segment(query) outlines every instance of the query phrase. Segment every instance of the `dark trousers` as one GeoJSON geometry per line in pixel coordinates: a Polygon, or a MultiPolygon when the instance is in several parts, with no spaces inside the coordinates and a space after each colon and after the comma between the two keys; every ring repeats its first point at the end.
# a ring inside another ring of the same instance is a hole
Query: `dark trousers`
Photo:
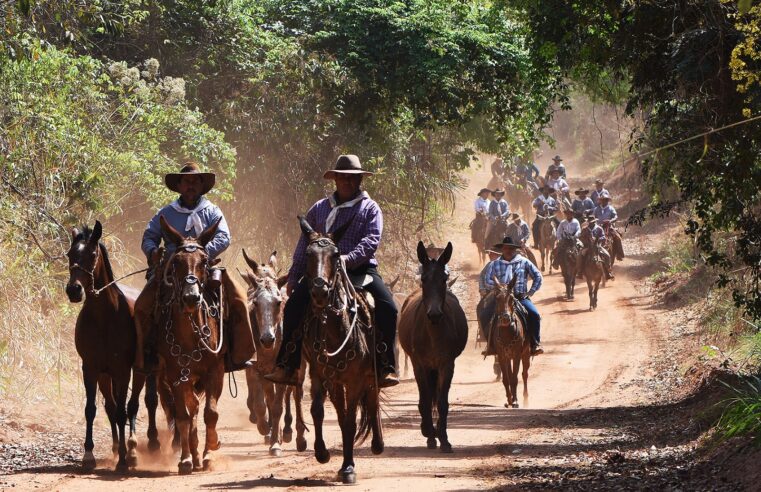
{"type": "MultiPolygon", "coordinates": [[[[310,303],[310,296],[309,287],[306,280],[302,279],[293,290],[284,308],[283,327],[283,340],[278,357],[278,363],[295,370],[300,366],[302,336],[293,337],[295,333],[300,333],[301,325],[310,303]]],[[[372,281],[362,288],[373,296],[375,304],[375,324],[380,334],[380,340],[376,340],[378,344],[385,344],[386,354],[392,354],[395,342],[397,317],[398,311],[392,295],[375,267],[368,265],[348,272],[350,277],[363,277],[367,275],[371,277],[372,281]]],[[[393,356],[387,356],[385,364],[393,365],[394,361],[393,356]]]]}

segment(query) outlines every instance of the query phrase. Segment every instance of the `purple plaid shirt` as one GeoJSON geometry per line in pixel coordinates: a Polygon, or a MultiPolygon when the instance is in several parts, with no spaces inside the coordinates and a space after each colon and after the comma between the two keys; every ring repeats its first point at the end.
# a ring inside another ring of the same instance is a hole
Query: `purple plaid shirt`
{"type": "MultiPolygon", "coordinates": [[[[368,197],[361,200],[352,207],[339,209],[337,216],[331,231],[325,231],[327,218],[332,208],[328,198],[320,200],[311,207],[306,216],[307,220],[314,230],[319,233],[334,232],[351,220],[351,224],[337,245],[341,255],[346,255],[346,265],[349,270],[357,268],[366,264],[377,266],[378,262],[375,258],[375,253],[380,243],[383,226],[383,218],[381,209],[375,201],[368,197]]],[[[306,266],[306,255],[307,239],[306,235],[302,234],[295,249],[288,282],[291,287],[295,286],[304,274],[306,266]]]]}

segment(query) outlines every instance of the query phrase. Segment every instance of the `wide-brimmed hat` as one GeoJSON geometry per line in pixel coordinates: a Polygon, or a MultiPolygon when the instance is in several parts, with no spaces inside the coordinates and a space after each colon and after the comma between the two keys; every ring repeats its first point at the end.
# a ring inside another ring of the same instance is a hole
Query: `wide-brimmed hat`
{"type": "Polygon", "coordinates": [[[522,217],[521,216],[519,213],[515,213],[515,212],[511,214],[511,219],[514,220],[518,220],[522,217]]]}
{"type": "Polygon", "coordinates": [[[604,181],[602,179],[598,178],[597,178],[594,183],[597,184],[604,184],[604,181]]]}
{"type": "Polygon", "coordinates": [[[441,248],[437,247],[432,243],[428,243],[430,244],[425,248],[428,258],[435,260],[442,254],[445,248],[441,248]]]}
{"type": "Polygon", "coordinates": [[[556,162],[560,162],[564,160],[558,155],[555,156],[551,159],[556,162]]]}
{"type": "Polygon", "coordinates": [[[588,194],[589,192],[589,190],[588,189],[580,188],[573,193],[577,195],[588,194]]]}
{"type": "Polygon", "coordinates": [[[485,192],[492,193],[492,190],[491,190],[487,188],[482,188],[478,193],[477,195],[479,196],[485,192]]]}
{"type": "Polygon", "coordinates": [[[585,218],[587,223],[591,223],[590,224],[596,223],[596,217],[593,215],[587,215],[585,218]]]}
{"type": "Polygon", "coordinates": [[[513,241],[512,237],[508,236],[506,237],[505,237],[501,243],[498,243],[492,246],[492,248],[499,250],[505,247],[510,247],[516,249],[520,249],[522,246],[518,244],[513,241]]]}
{"type": "Polygon", "coordinates": [[[573,209],[571,208],[563,208],[562,212],[565,213],[569,213],[573,214],[575,213],[573,209]]]}
{"type": "Polygon", "coordinates": [[[204,194],[211,190],[214,187],[216,178],[214,173],[206,172],[202,172],[199,164],[191,161],[185,163],[178,173],[170,173],[165,175],[165,185],[171,190],[179,193],[178,186],[183,176],[188,175],[192,175],[199,176],[202,181],[202,188],[200,194],[204,194]]]}
{"type": "Polygon", "coordinates": [[[369,175],[368,176],[375,174],[362,168],[360,160],[356,155],[349,155],[340,155],[335,164],[333,169],[327,171],[323,174],[324,179],[334,179],[337,174],[369,175]]]}
{"type": "Polygon", "coordinates": [[[599,199],[611,199],[611,195],[607,192],[604,192],[600,194],[599,199]]]}
{"type": "Polygon", "coordinates": [[[493,194],[491,195],[497,196],[495,195],[500,194],[504,195],[505,194],[505,190],[501,188],[497,188],[491,192],[493,194]]]}

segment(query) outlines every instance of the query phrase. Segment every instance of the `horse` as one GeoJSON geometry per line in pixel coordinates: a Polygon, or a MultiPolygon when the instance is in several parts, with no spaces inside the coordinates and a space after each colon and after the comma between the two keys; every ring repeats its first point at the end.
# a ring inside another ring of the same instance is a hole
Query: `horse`
{"type": "Polygon", "coordinates": [[[610,254],[611,262],[610,266],[611,270],[616,260],[621,261],[625,258],[623,248],[621,234],[613,225],[614,224],[607,222],[609,223],[603,223],[603,227],[606,239],[604,246],[610,254]]]}
{"type": "MultiPolygon", "coordinates": [[[[269,452],[270,456],[282,456],[282,442],[291,442],[293,433],[291,426],[290,405],[287,405],[286,426],[281,432],[280,421],[284,408],[284,402],[293,396],[295,400],[297,439],[297,451],[304,451],[308,445],[304,436],[306,429],[303,419],[301,402],[304,388],[300,385],[295,388],[287,385],[275,384],[262,377],[275,369],[276,357],[282,342],[283,297],[280,291],[285,282],[284,278],[278,278],[276,274],[276,252],[272,252],[267,265],[260,265],[249,257],[243,249],[243,257],[251,270],[240,274],[248,285],[249,314],[256,347],[257,359],[256,365],[245,369],[248,389],[247,405],[249,409],[249,420],[257,425],[257,429],[265,438],[265,443],[270,445],[269,452]]],[[[300,372],[299,382],[303,384],[303,376],[300,372]]]]}
{"type": "Polygon", "coordinates": [[[299,216],[301,230],[308,240],[305,279],[310,289],[310,309],[302,321],[303,355],[308,362],[311,385],[311,412],[315,433],[314,450],[317,461],[324,464],[331,459],[323,438],[324,400],[328,396],[336,411],[342,436],[343,450],[343,462],[338,474],[343,483],[350,484],[357,482],[354,459],[354,445],[362,442],[372,433],[371,451],[377,455],[384,451],[378,378],[375,356],[379,337],[373,324],[373,313],[366,295],[356,292],[343,265],[336,245],[346,231],[349,222],[331,234],[319,234],[303,217],[299,216]],[[357,426],[357,412],[360,420],[357,426]]]}
{"type": "Polygon", "coordinates": [[[584,245],[585,251],[582,258],[582,272],[587,283],[589,295],[590,305],[589,310],[592,311],[596,309],[597,305],[597,297],[599,286],[601,282],[605,287],[605,271],[603,263],[603,259],[599,254],[598,245],[598,241],[593,238],[589,228],[584,228],[581,233],[580,239],[584,245]]]}
{"type": "MultiPolygon", "coordinates": [[[[82,461],[82,467],[86,470],[94,470],[96,463],[93,453],[94,445],[92,436],[93,424],[96,413],[96,394],[99,387],[105,401],[105,408],[111,428],[113,453],[118,455],[117,470],[124,471],[137,466],[137,440],[135,433],[140,394],[146,381],[145,377],[132,371],[136,347],[136,331],[134,323],[134,305],[138,292],[134,289],[114,283],[114,277],[106,246],[100,242],[103,233],[101,223],[96,221],[94,228],[72,229],[71,234],[71,245],[67,254],[70,274],[65,291],[71,303],[84,302],[75,325],[75,345],[82,362],[82,373],[86,396],[85,414],[86,422],[85,452],[82,461]],[[129,420],[129,438],[125,443],[125,425],[129,420]],[[132,378],[132,391],[128,404],[127,399],[131,374],[132,378]]],[[[151,451],[159,449],[158,433],[155,424],[155,412],[158,405],[154,383],[146,394],[145,401],[149,415],[148,446],[151,451]]]]}
{"type": "Polygon", "coordinates": [[[157,343],[157,351],[163,362],[162,383],[171,390],[171,399],[174,404],[171,413],[180,437],[181,453],[178,470],[181,475],[200,470],[212,470],[215,452],[220,446],[216,426],[218,419],[217,403],[222,393],[224,378],[224,356],[229,343],[225,343],[221,321],[226,307],[221,292],[217,295],[207,283],[209,279],[208,268],[216,262],[209,262],[205,247],[215,235],[221,219],[214,223],[196,238],[191,237],[185,238],[161,216],[160,221],[164,239],[176,246],[174,253],[166,260],[161,269],[162,288],[159,296],[160,312],[157,325],[166,343],[157,343]],[[205,395],[204,422],[207,429],[202,462],[198,450],[197,418],[199,407],[199,399],[205,395]]]}
{"type": "Polygon", "coordinates": [[[523,396],[523,405],[527,406],[528,396],[527,382],[531,356],[530,338],[525,325],[525,319],[516,313],[518,303],[513,294],[513,290],[517,277],[514,276],[508,284],[502,284],[495,276],[495,310],[492,327],[498,362],[506,395],[505,408],[518,408],[517,395],[518,374],[522,362],[523,396]]]}
{"type": "Polygon", "coordinates": [[[447,436],[448,397],[456,359],[463,351],[467,341],[468,328],[466,316],[456,296],[447,289],[447,274],[445,267],[451,258],[453,248],[450,241],[440,256],[434,260],[429,258],[421,240],[417,248],[418,261],[422,264],[421,288],[411,294],[404,303],[399,319],[398,328],[401,345],[410,356],[419,393],[419,410],[421,417],[421,432],[427,439],[427,448],[436,449],[438,437],[441,453],[452,453],[452,446],[447,436]],[[434,428],[432,415],[433,405],[437,405],[438,421],[434,428]]]}
{"type": "Polygon", "coordinates": [[[556,231],[552,215],[543,216],[538,214],[536,219],[540,221],[539,230],[539,236],[536,242],[541,255],[541,271],[545,272],[545,264],[546,260],[550,260],[550,266],[548,274],[552,273],[551,253],[554,249],[556,238],[556,231]]]}
{"type": "Polygon", "coordinates": [[[475,217],[471,222],[469,226],[471,231],[471,242],[476,245],[479,256],[480,263],[482,266],[485,262],[487,257],[486,248],[484,243],[486,230],[488,222],[488,219],[486,215],[482,213],[476,213],[475,217]]]}
{"type": "Polygon", "coordinates": [[[575,236],[571,236],[562,238],[558,246],[557,254],[558,256],[557,261],[560,266],[561,272],[564,280],[566,291],[566,300],[574,300],[574,295],[575,283],[578,267],[577,259],[580,252],[577,247],[575,236]]]}
{"type": "Polygon", "coordinates": [[[484,249],[491,249],[493,244],[501,243],[505,237],[508,226],[507,218],[503,217],[498,217],[490,229],[488,235],[484,239],[484,249]]]}

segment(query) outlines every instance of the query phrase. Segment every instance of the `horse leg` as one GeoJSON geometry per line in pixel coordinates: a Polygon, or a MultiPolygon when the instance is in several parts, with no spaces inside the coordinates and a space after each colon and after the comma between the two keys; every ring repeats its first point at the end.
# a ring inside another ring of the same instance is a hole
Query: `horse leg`
{"type": "Polygon", "coordinates": [[[271,385],[268,406],[269,413],[271,417],[271,424],[270,447],[269,452],[271,456],[281,456],[282,452],[282,445],[281,420],[283,412],[283,408],[285,393],[285,385],[271,385]]]}
{"type": "Polygon", "coordinates": [[[371,450],[373,454],[378,455],[384,451],[385,444],[384,443],[382,427],[382,420],[380,408],[379,391],[375,388],[369,388],[365,397],[366,405],[366,409],[370,422],[372,434],[371,450]]]}
{"type": "Polygon", "coordinates": [[[265,437],[265,444],[268,444],[268,439],[271,429],[267,411],[266,392],[265,388],[270,387],[274,384],[264,379],[259,372],[252,369],[245,372],[248,380],[250,371],[251,379],[249,383],[249,392],[253,394],[252,400],[253,410],[249,407],[255,417],[252,420],[250,412],[249,420],[256,423],[257,429],[260,434],[265,437]]]}
{"type": "Polygon", "coordinates": [[[193,470],[193,462],[191,456],[191,422],[197,412],[192,408],[198,406],[197,398],[189,382],[184,382],[173,388],[173,396],[175,412],[175,427],[179,437],[181,451],[178,466],[178,471],[180,475],[190,474],[193,470]]]}
{"type": "Polygon", "coordinates": [[[339,473],[339,477],[344,484],[352,484],[356,482],[355,464],[353,459],[354,443],[357,430],[357,426],[356,417],[359,395],[353,393],[347,394],[342,385],[335,385],[335,391],[331,392],[336,396],[332,400],[337,412],[342,435],[343,461],[339,473]]]}
{"type": "Polygon", "coordinates": [[[421,418],[421,432],[423,436],[427,438],[427,445],[428,449],[435,449],[437,444],[432,419],[432,396],[430,386],[430,375],[428,370],[418,365],[413,363],[413,370],[417,384],[419,393],[419,400],[418,407],[421,418]]]}
{"type": "Polygon", "coordinates": [[[181,442],[180,431],[177,422],[177,404],[175,398],[175,394],[164,379],[157,377],[157,387],[161,405],[164,411],[168,428],[173,434],[171,446],[175,452],[181,450],[181,442]]]}
{"type": "Polygon", "coordinates": [[[506,355],[501,347],[497,350],[499,350],[499,354],[497,358],[499,362],[500,371],[502,376],[502,382],[505,389],[506,401],[504,405],[506,408],[510,408],[512,397],[510,383],[510,370],[509,363],[506,355]]]}
{"type": "Polygon", "coordinates": [[[312,381],[310,391],[312,399],[311,409],[310,409],[315,430],[315,439],[314,443],[315,451],[315,457],[319,463],[326,464],[330,459],[330,454],[325,445],[323,434],[324,408],[324,390],[322,386],[322,381],[313,373],[311,377],[312,381]]]}
{"type": "Polygon", "coordinates": [[[518,408],[517,388],[518,380],[518,373],[520,369],[520,353],[516,351],[511,357],[511,361],[507,362],[511,365],[511,373],[510,384],[511,390],[512,400],[511,404],[512,408],[518,408]]]}
{"type": "Polygon", "coordinates": [[[303,381],[300,381],[298,385],[293,389],[295,412],[296,410],[296,427],[297,435],[296,439],[297,447],[297,451],[302,452],[306,450],[307,446],[305,435],[307,428],[304,421],[302,405],[303,395],[303,381]]]}
{"type": "Polygon", "coordinates": [[[133,374],[132,389],[129,401],[127,405],[127,418],[129,425],[129,438],[127,443],[128,451],[127,461],[130,468],[135,468],[138,462],[137,451],[138,441],[136,435],[136,419],[139,408],[139,401],[140,395],[145,385],[146,377],[138,374],[133,374]]]}
{"type": "Polygon", "coordinates": [[[440,369],[439,371],[437,384],[438,402],[437,401],[438,414],[437,431],[440,444],[440,451],[443,453],[452,453],[452,447],[448,439],[447,428],[448,409],[449,405],[448,400],[448,396],[454,371],[454,359],[448,366],[440,369]]]}
{"type": "Polygon", "coordinates": [[[291,407],[291,400],[293,396],[293,387],[289,386],[286,386],[284,396],[284,417],[283,440],[284,443],[290,443],[292,440],[293,429],[292,428],[293,419],[291,407]]]}
{"type": "Polygon", "coordinates": [[[109,421],[112,435],[112,455],[117,456],[119,449],[119,440],[116,417],[116,403],[114,399],[111,376],[104,373],[99,375],[97,379],[98,383],[98,387],[104,399],[105,410],[109,421]]]}
{"type": "Polygon", "coordinates": [[[255,387],[256,383],[255,378],[256,369],[253,367],[249,367],[245,369],[245,376],[246,378],[248,391],[246,403],[249,410],[249,421],[254,424],[258,423],[257,422],[257,416],[255,410],[254,401],[256,392],[255,387]]]}
{"type": "Polygon", "coordinates": [[[220,445],[219,437],[216,428],[219,416],[217,408],[218,401],[222,393],[224,386],[224,365],[220,362],[207,376],[207,382],[205,390],[206,396],[206,403],[204,411],[204,421],[206,433],[206,438],[203,456],[203,470],[208,471],[213,470],[213,463],[214,459],[213,452],[219,449],[220,445]]]}
{"type": "Polygon", "coordinates": [[[148,428],[147,435],[149,440],[148,443],[148,447],[149,451],[154,452],[158,451],[161,446],[158,436],[158,432],[156,422],[156,410],[158,406],[158,393],[157,388],[156,375],[152,374],[145,379],[146,385],[146,390],[144,400],[148,415],[148,428]]]}
{"type": "Polygon", "coordinates": [[[97,380],[97,372],[83,366],[83,380],[85,388],[86,396],[85,414],[86,420],[86,433],[84,446],[85,452],[82,461],[82,466],[84,470],[89,471],[95,468],[96,462],[93,453],[94,445],[92,437],[93,422],[97,411],[96,402],[97,380]]]}
{"type": "Polygon", "coordinates": [[[523,352],[522,357],[522,364],[523,396],[523,406],[526,407],[528,406],[528,390],[527,385],[529,369],[531,361],[530,348],[526,348],[523,352]]]}
{"type": "Polygon", "coordinates": [[[493,364],[493,371],[495,375],[495,381],[500,381],[503,373],[501,364],[498,356],[495,356],[493,364]]]}
{"type": "Polygon", "coordinates": [[[127,422],[127,411],[126,407],[129,388],[130,374],[130,369],[125,369],[124,374],[115,375],[112,379],[112,386],[114,397],[116,422],[119,436],[118,447],[118,453],[119,457],[116,469],[122,471],[128,470],[127,455],[127,446],[125,433],[125,429],[127,422]]]}

